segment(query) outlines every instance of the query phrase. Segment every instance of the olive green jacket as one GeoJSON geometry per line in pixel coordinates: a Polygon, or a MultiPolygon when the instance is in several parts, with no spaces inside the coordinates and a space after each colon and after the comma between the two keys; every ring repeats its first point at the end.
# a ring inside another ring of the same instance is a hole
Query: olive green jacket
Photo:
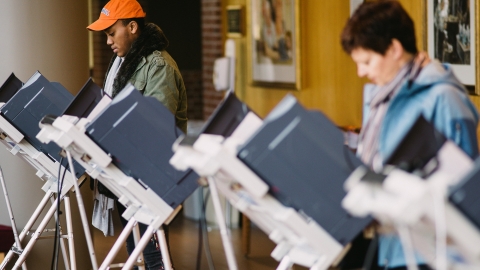
{"type": "MultiPolygon", "coordinates": [[[[141,32],[139,37],[134,41],[128,53],[124,58],[113,83],[113,89],[112,93],[113,97],[117,94],[130,82],[145,96],[152,96],[156,98],[174,114],[177,126],[184,132],[186,132],[187,126],[187,99],[185,86],[181,75],[177,65],[173,58],[165,50],[168,46],[168,41],[162,30],[156,25],[152,23],[148,23],[141,32]]],[[[117,55],[113,55],[108,69],[110,69],[117,55]]]]}
{"type": "Polygon", "coordinates": [[[177,126],[186,134],[187,128],[187,102],[186,89],[181,75],[176,63],[170,55],[165,51],[154,51],[153,53],[142,59],[136,70],[130,80],[131,83],[145,96],[151,96],[156,98],[172,112],[175,116],[177,126]]]}

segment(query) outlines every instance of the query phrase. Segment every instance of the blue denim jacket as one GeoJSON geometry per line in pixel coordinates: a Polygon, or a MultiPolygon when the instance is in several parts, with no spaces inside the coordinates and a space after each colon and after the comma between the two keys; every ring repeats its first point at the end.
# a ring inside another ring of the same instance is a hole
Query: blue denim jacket
{"type": "MultiPolygon", "coordinates": [[[[453,141],[473,159],[478,156],[478,148],[476,132],[478,120],[478,114],[476,108],[471,102],[465,89],[455,76],[448,65],[443,65],[435,61],[433,61],[424,68],[414,81],[405,83],[391,101],[380,130],[379,151],[383,161],[386,161],[412,126],[420,114],[421,114],[449,139],[453,141]]],[[[406,265],[400,241],[396,236],[381,236],[379,244],[379,265],[385,265],[385,261],[392,268],[406,265]]],[[[369,102],[374,95],[375,85],[366,85],[364,91],[364,122],[368,117],[369,102]]],[[[423,259],[417,255],[418,263],[424,263],[423,259]]]]}

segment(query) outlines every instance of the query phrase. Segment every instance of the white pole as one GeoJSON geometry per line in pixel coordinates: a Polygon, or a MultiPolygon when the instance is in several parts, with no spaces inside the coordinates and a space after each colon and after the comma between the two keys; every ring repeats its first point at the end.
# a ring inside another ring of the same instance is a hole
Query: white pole
{"type": "Polygon", "coordinates": [[[157,231],[157,240],[158,240],[161,252],[165,270],[172,270],[172,266],[170,258],[170,254],[169,252],[165,234],[163,227],[163,225],[161,225],[159,229],[157,231]]]}
{"type": "Polygon", "coordinates": [[[96,260],[95,253],[90,231],[83,201],[75,174],[75,170],[74,168],[70,151],[66,151],[67,156],[69,164],[69,169],[72,176],[72,180],[74,184],[77,201],[80,214],[87,244],[93,269],[94,270],[98,269],[97,261],[96,260]]]}
{"type": "Polygon", "coordinates": [[[225,219],[223,215],[218,192],[215,181],[214,177],[208,177],[208,181],[210,188],[212,201],[214,206],[215,214],[216,212],[217,223],[219,224],[222,241],[228,265],[230,270],[238,270],[237,265],[231,241],[230,240],[230,236],[225,223],[225,219]]]}
{"type": "MultiPolygon", "coordinates": [[[[21,233],[20,232],[19,240],[22,241],[25,237],[27,233],[32,227],[43,210],[47,203],[49,198],[54,194],[51,190],[48,190],[44,196],[42,200],[28,221],[21,233]]],[[[0,266],[0,270],[4,270],[10,260],[14,254],[15,253],[11,250],[10,250],[5,257],[1,265],[0,266]]]]}
{"type": "MultiPolygon", "coordinates": [[[[20,253],[22,249],[21,245],[21,242],[19,238],[15,221],[8,193],[3,174],[3,170],[0,166],[0,179],[4,193],[5,198],[9,215],[11,221],[12,229],[14,236],[16,247],[20,253]]],[[[27,270],[27,268],[26,263],[22,264],[22,270],[27,270]]]]}
{"type": "Polygon", "coordinates": [[[113,260],[118,253],[124,243],[131,232],[136,222],[134,218],[131,218],[117,239],[112,248],[107,255],[100,267],[99,270],[106,270],[111,264],[113,260]]]}
{"type": "Polygon", "coordinates": [[[30,240],[17,260],[16,263],[12,269],[18,269],[23,262],[25,262],[26,258],[36,242],[41,235],[43,231],[54,214],[56,210],[56,199],[54,205],[52,205],[45,216],[41,222],[38,226],[35,232],[31,235],[31,239],[30,240]]]}
{"type": "MultiPolygon", "coordinates": [[[[54,215],[56,222],[58,222],[60,231],[59,229],[58,236],[59,234],[60,238],[59,241],[61,249],[62,255],[64,261],[64,265],[66,270],[70,270],[70,268],[67,253],[65,246],[64,240],[62,237],[62,232],[61,228],[60,219],[58,215],[54,215]]],[[[52,197],[50,199],[53,206],[55,202],[55,199],[52,197]]]]}
{"type": "Polygon", "coordinates": [[[69,247],[70,260],[71,268],[72,270],[76,270],[76,259],[75,255],[74,238],[72,221],[71,210],[70,199],[69,194],[66,194],[63,200],[64,200],[66,214],[67,231],[69,247]]]}
{"type": "Polygon", "coordinates": [[[122,269],[123,270],[129,270],[132,268],[140,254],[144,249],[147,244],[150,240],[155,230],[152,225],[148,226],[142,237],[138,243],[134,250],[130,255],[122,269]]]}
{"type": "MultiPolygon", "coordinates": [[[[137,246],[141,238],[139,227],[139,223],[137,222],[134,227],[133,231],[133,235],[134,241],[135,246],[137,246]]],[[[140,253],[137,260],[137,265],[139,270],[145,270],[145,261],[144,259],[143,252],[140,252],[140,253]]],[[[133,219],[132,217],[131,219],[133,219]]]]}

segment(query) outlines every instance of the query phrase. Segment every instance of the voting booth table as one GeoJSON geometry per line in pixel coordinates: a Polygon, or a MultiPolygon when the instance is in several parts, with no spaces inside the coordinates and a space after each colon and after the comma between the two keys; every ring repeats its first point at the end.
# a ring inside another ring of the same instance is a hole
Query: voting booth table
{"type": "Polygon", "coordinates": [[[341,206],[341,201],[344,196],[343,182],[361,163],[344,145],[343,136],[340,130],[320,112],[306,110],[289,94],[263,121],[252,112],[248,113],[229,137],[206,134],[202,134],[195,138],[183,138],[174,145],[175,154],[170,162],[179,169],[192,168],[200,175],[208,178],[211,190],[217,189],[229,200],[231,204],[245,214],[277,244],[271,256],[280,262],[278,269],[289,269],[294,263],[313,269],[326,269],[341,258],[346,246],[371,222],[371,218],[352,218],[341,206]]]}
{"type": "Polygon", "coordinates": [[[359,217],[371,215],[377,219],[386,233],[396,234],[400,239],[409,269],[417,269],[414,253],[418,253],[433,269],[478,269],[480,265],[480,218],[478,205],[480,185],[480,159],[474,162],[459,148],[452,142],[446,139],[429,123],[420,116],[387,163],[388,164],[382,172],[373,172],[364,167],[358,168],[345,183],[345,189],[349,192],[341,204],[353,215],[359,217]]]}
{"type": "MultiPolygon", "coordinates": [[[[19,236],[16,232],[16,228],[3,175],[0,169],[0,178],[11,220],[15,238],[15,243],[5,257],[1,265],[0,269],[5,269],[15,254],[20,255],[12,269],[22,268],[26,270],[26,265],[23,263],[37,240],[45,238],[53,238],[53,236],[43,236],[44,233],[53,232],[57,233],[55,229],[45,229],[49,221],[55,213],[60,201],[65,201],[67,227],[67,235],[61,235],[60,245],[63,258],[67,269],[75,269],[75,251],[71,220],[69,192],[75,189],[84,228],[92,264],[96,268],[95,256],[91,239],[87,220],[78,185],[85,179],[82,175],[84,170],[77,164],[71,165],[69,171],[74,172],[74,168],[78,169],[76,174],[60,183],[60,172],[65,171],[66,165],[60,156],[60,148],[54,144],[42,144],[35,136],[40,130],[38,123],[46,114],[54,114],[61,115],[66,109],[76,105],[78,112],[86,113],[90,108],[78,104],[79,100],[72,95],[59,83],[48,81],[40,72],[36,72],[24,85],[13,73],[0,88],[0,101],[2,105],[0,109],[0,140],[13,155],[17,155],[29,164],[37,171],[36,175],[46,182],[42,188],[46,193],[19,236]],[[30,231],[50,199],[52,204],[35,231],[30,231]],[[30,233],[31,238],[25,248],[21,248],[21,241],[30,233]],[[69,246],[68,251],[69,257],[63,240],[65,237],[68,241],[69,246]]],[[[101,97],[102,91],[89,80],[81,90],[79,95],[90,95],[88,104],[96,103],[94,96],[101,97]]],[[[54,219],[58,219],[57,214],[54,219]]]]}
{"type": "MultiPolygon", "coordinates": [[[[11,153],[19,156],[37,170],[37,176],[46,181],[42,189],[47,193],[19,236],[14,232],[15,241],[0,268],[4,270],[16,252],[19,256],[13,268],[26,268],[24,262],[36,240],[42,238],[47,223],[54,215],[60,201],[64,201],[67,214],[67,231],[68,247],[60,240],[62,255],[67,269],[76,269],[69,207],[69,191],[75,190],[78,199],[80,193],[78,187],[86,174],[100,182],[112,192],[126,209],[122,216],[129,221],[101,265],[97,267],[91,239],[87,238],[93,269],[109,269],[113,260],[128,236],[133,231],[136,247],[126,262],[118,266],[129,270],[135,265],[144,270],[142,251],[153,235],[157,237],[166,269],[172,269],[162,225],[170,222],[179,210],[183,201],[198,188],[198,177],[205,177],[209,183],[229,269],[237,269],[233,248],[220,205],[219,192],[267,234],[276,245],[271,255],[279,262],[278,269],[288,269],[295,264],[317,270],[326,269],[339,262],[348,250],[349,245],[374,219],[400,236],[410,268],[415,269],[414,252],[419,252],[429,264],[437,269],[474,269],[480,267],[480,213],[476,208],[480,181],[480,160],[473,162],[451,142],[444,138],[422,118],[416,122],[382,172],[372,172],[346,147],[342,133],[322,112],[305,110],[292,95],[287,95],[263,121],[230,91],[197,136],[186,136],[176,127],[175,116],[155,98],[145,97],[131,85],[127,85],[113,100],[104,97],[101,89],[89,80],[75,98],[58,83],[51,83],[38,72],[24,84],[12,75],[0,89],[0,140],[11,153]],[[20,245],[50,199],[52,205],[24,249],[20,245]],[[138,221],[149,226],[142,237],[138,231],[138,221]],[[65,180],[59,174],[67,169],[65,180]]],[[[82,201],[78,201],[86,236],[90,235],[82,201]]],[[[0,169],[0,176],[8,205],[8,196],[0,169]]]]}
{"type": "MultiPolygon", "coordinates": [[[[128,270],[133,264],[154,232],[158,232],[164,260],[168,260],[168,253],[161,225],[169,222],[173,218],[181,203],[198,188],[198,175],[192,170],[181,171],[174,168],[169,162],[173,155],[172,145],[183,134],[175,125],[174,115],[153,97],[144,97],[130,84],[93,119],[72,117],[65,115],[61,117],[47,117],[41,121],[42,130],[37,137],[45,143],[54,141],[85,168],[87,173],[98,180],[117,196],[119,201],[127,207],[123,215],[129,222],[100,268],[105,269],[110,264],[136,222],[147,224],[149,228],[142,239],[137,243],[137,247],[123,267],[128,270]]],[[[250,109],[232,96],[228,96],[208,121],[202,129],[202,133],[230,135],[250,109]],[[230,114],[232,110],[239,113],[234,115],[230,114]]],[[[215,207],[217,214],[222,211],[215,207]]],[[[168,270],[170,262],[165,262],[168,270]]],[[[214,202],[219,202],[217,196],[214,202]]],[[[225,227],[222,232],[227,232],[225,227]]]]}
{"type": "Polygon", "coordinates": [[[107,269],[137,221],[148,225],[147,229],[122,269],[130,269],[134,264],[153,234],[157,234],[166,269],[171,269],[171,265],[162,224],[167,223],[172,219],[180,208],[180,204],[197,188],[198,175],[191,170],[179,171],[173,168],[168,162],[173,155],[172,145],[183,132],[176,127],[173,114],[153,97],[145,97],[131,85],[127,85],[93,120],[65,115],[61,117],[46,117],[41,122],[42,129],[37,138],[45,143],[54,142],[64,149],[68,158],[76,161],[83,166],[88,174],[99,181],[115,194],[127,210],[121,215],[129,222],[99,269],[107,269]]]}

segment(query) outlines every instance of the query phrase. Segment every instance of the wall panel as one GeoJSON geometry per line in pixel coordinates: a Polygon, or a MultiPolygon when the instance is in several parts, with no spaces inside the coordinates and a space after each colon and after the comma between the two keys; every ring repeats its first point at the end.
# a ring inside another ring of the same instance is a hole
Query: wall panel
{"type": "MultiPolygon", "coordinates": [[[[334,1],[300,0],[300,21],[302,72],[302,88],[298,91],[293,91],[250,86],[248,43],[249,30],[247,26],[246,37],[236,39],[239,60],[237,75],[237,93],[245,101],[260,115],[264,116],[288,93],[294,94],[304,106],[321,110],[339,125],[348,125],[359,126],[361,121],[361,94],[364,81],[356,77],[356,69],[353,62],[348,55],[343,52],[340,45],[340,33],[349,15],[349,1],[334,1]]],[[[237,4],[248,5],[251,0],[229,0],[228,4],[237,4]]]]}
{"type": "MultiPolygon", "coordinates": [[[[249,80],[249,42],[248,38],[249,32],[247,20],[247,31],[245,37],[235,39],[237,43],[238,66],[237,75],[237,94],[255,110],[259,115],[264,116],[289,92],[297,97],[302,104],[307,107],[321,110],[336,123],[343,126],[345,125],[360,126],[361,122],[361,113],[362,87],[366,80],[357,78],[355,65],[348,55],[343,52],[340,45],[340,34],[349,14],[349,1],[345,0],[334,1],[300,0],[301,24],[301,51],[303,84],[301,91],[290,91],[279,89],[273,89],[251,86],[249,80]]],[[[423,12],[421,0],[399,0],[415,22],[418,47],[423,49],[423,12]]],[[[227,4],[239,4],[247,6],[247,12],[251,0],[228,0],[227,4]]],[[[480,96],[470,96],[476,106],[480,109],[480,96]]]]}

